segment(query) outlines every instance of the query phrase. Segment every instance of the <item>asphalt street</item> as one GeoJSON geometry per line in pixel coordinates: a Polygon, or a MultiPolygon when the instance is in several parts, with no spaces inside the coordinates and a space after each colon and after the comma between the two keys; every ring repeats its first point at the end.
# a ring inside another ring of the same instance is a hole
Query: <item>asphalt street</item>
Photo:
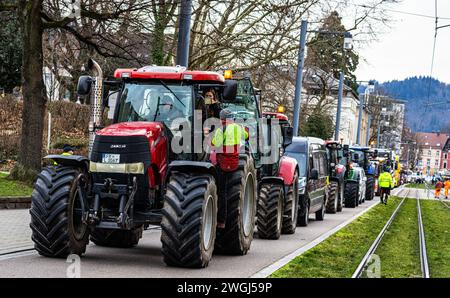
{"type": "MultiPolygon", "coordinates": [[[[377,197],[373,201],[369,201],[354,209],[344,208],[343,212],[335,214],[326,214],[324,222],[314,221],[312,215],[309,227],[298,227],[295,235],[282,235],[279,240],[266,240],[258,239],[256,235],[248,254],[244,256],[231,256],[215,255],[207,268],[203,269],[188,269],[168,267],[164,264],[160,250],[161,246],[160,239],[160,228],[156,227],[146,231],[138,246],[130,249],[106,248],[100,247],[89,243],[86,253],[81,259],[80,273],[81,277],[202,277],[249,277],[260,271],[300,248],[310,243],[351,218],[378,202],[377,197]]],[[[71,264],[65,259],[53,259],[40,256],[34,251],[0,255],[0,277],[66,277],[71,264]]],[[[29,210],[21,210],[25,213],[29,210]]]]}

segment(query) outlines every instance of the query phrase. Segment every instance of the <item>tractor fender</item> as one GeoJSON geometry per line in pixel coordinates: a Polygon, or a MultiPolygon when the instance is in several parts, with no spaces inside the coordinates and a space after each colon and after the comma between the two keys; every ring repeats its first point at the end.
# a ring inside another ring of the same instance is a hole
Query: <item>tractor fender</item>
{"type": "Polygon", "coordinates": [[[281,186],[284,186],[284,179],[281,177],[269,176],[271,177],[262,177],[261,180],[260,185],[265,184],[277,184],[281,186]]]}
{"type": "Polygon", "coordinates": [[[215,179],[217,182],[218,175],[216,167],[213,164],[209,162],[191,161],[184,161],[180,160],[178,161],[173,161],[169,164],[168,169],[165,180],[167,181],[172,171],[176,171],[188,173],[196,172],[201,173],[207,174],[211,174],[215,179]]]}
{"type": "Polygon", "coordinates": [[[298,171],[298,166],[297,161],[293,158],[286,156],[282,156],[280,160],[279,167],[278,176],[282,178],[283,178],[284,182],[286,186],[292,185],[294,181],[295,171],[298,171]]]}
{"type": "Polygon", "coordinates": [[[85,169],[87,173],[89,169],[89,160],[88,158],[84,156],[74,155],[48,155],[43,158],[43,159],[47,159],[52,160],[59,164],[60,165],[68,166],[77,167],[85,169]]]}

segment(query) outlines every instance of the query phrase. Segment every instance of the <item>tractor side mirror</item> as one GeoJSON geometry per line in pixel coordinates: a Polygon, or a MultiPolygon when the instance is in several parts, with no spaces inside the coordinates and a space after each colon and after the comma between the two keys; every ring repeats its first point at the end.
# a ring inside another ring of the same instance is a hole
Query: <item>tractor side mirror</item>
{"type": "Polygon", "coordinates": [[[318,180],[319,178],[319,174],[317,169],[313,168],[314,169],[311,169],[310,175],[310,179],[314,180],[318,180]]]}
{"type": "Polygon", "coordinates": [[[77,94],[81,96],[85,96],[89,94],[91,90],[91,86],[93,81],[92,77],[88,76],[80,76],[77,87],[77,94]]]}
{"type": "Polygon", "coordinates": [[[359,156],[356,152],[353,156],[353,160],[357,162],[359,161],[359,156]]]}
{"type": "Polygon", "coordinates": [[[283,139],[283,147],[287,147],[288,146],[292,143],[293,137],[293,127],[289,126],[284,126],[282,127],[283,139]]]}
{"type": "Polygon", "coordinates": [[[235,80],[226,80],[223,92],[223,100],[226,102],[230,102],[234,101],[237,95],[237,88],[238,82],[235,80]]]}

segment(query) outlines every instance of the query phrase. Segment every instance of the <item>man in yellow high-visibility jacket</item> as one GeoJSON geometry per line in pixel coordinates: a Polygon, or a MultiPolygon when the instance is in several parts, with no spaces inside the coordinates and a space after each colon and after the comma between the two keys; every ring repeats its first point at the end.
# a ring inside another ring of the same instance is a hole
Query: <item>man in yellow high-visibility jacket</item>
{"type": "Polygon", "coordinates": [[[220,118],[222,122],[223,128],[217,128],[211,142],[216,149],[216,160],[221,179],[221,183],[219,185],[219,197],[217,221],[217,228],[224,230],[227,216],[227,205],[226,198],[229,196],[227,187],[229,179],[238,168],[239,164],[239,153],[241,145],[245,145],[245,140],[248,139],[248,132],[241,126],[233,122],[232,118],[233,114],[229,109],[223,109],[220,113],[220,118]]]}
{"type": "MultiPolygon", "coordinates": [[[[66,143],[63,147],[63,152],[60,154],[63,156],[69,156],[74,154],[74,148],[67,144],[66,143]]],[[[59,164],[55,161],[53,161],[53,165],[57,166],[59,164]]]]}
{"type": "Polygon", "coordinates": [[[393,186],[394,186],[392,177],[390,173],[387,169],[383,169],[385,170],[379,175],[378,181],[378,184],[380,188],[380,199],[381,203],[387,204],[388,196],[390,195],[390,191],[393,186]]]}
{"type": "Polygon", "coordinates": [[[217,161],[220,169],[227,172],[231,172],[237,169],[239,158],[239,152],[240,146],[245,144],[245,140],[248,139],[248,133],[240,124],[233,123],[232,118],[232,112],[227,109],[223,109],[220,113],[220,119],[222,120],[223,128],[216,129],[212,141],[212,145],[214,145],[218,151],[217,156],[217,161]]]}

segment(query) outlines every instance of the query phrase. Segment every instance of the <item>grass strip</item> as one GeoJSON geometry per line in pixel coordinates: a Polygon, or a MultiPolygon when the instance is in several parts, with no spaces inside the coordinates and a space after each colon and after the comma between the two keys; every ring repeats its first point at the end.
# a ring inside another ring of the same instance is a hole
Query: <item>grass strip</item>
{"type": "Polygon", "coordinates": [[[11,196],[30,196],[33,190],[32,187],[29,186],[21,182],[13,180],[7,178],[9,174],[1,173],[0,174],[0,197],[11,196]]]}
{"type": "Polygon", "coordinates": [[[431,278],[450,278],[450,273],[450,210],[444,207],[440,202],[434,201],[428,201],[422,200],[421,202],[422,214],[427,250],[430,273],[431,278]]]}
{"type": "Polygon", "coordinates": [[[411,188],[426,189],[426,188],[425,184],[421,184],[411,183],[410,184],[406,184],[405,187],[407,188],[411,188]]]}
{"type": "Polygon", "coordinates": [[[379,204],[339,231],[318,245],[292,260],[292,261],[272,274],[270,277],[281,278],[322,277],[339,278],[350,278],[365,254],[401,200],[395,197],[391,197],[387,206],[379,204]]]}
{"type": "Polygon", "coordinates": [[[381,274],[381,278],[403,278],[422,277],[420,262],[419,239],[418,232],[417,201],[414,199],[407,199],[397,214],[389,229],[388,229],[375,253],[380,258],[381,274]]]}

